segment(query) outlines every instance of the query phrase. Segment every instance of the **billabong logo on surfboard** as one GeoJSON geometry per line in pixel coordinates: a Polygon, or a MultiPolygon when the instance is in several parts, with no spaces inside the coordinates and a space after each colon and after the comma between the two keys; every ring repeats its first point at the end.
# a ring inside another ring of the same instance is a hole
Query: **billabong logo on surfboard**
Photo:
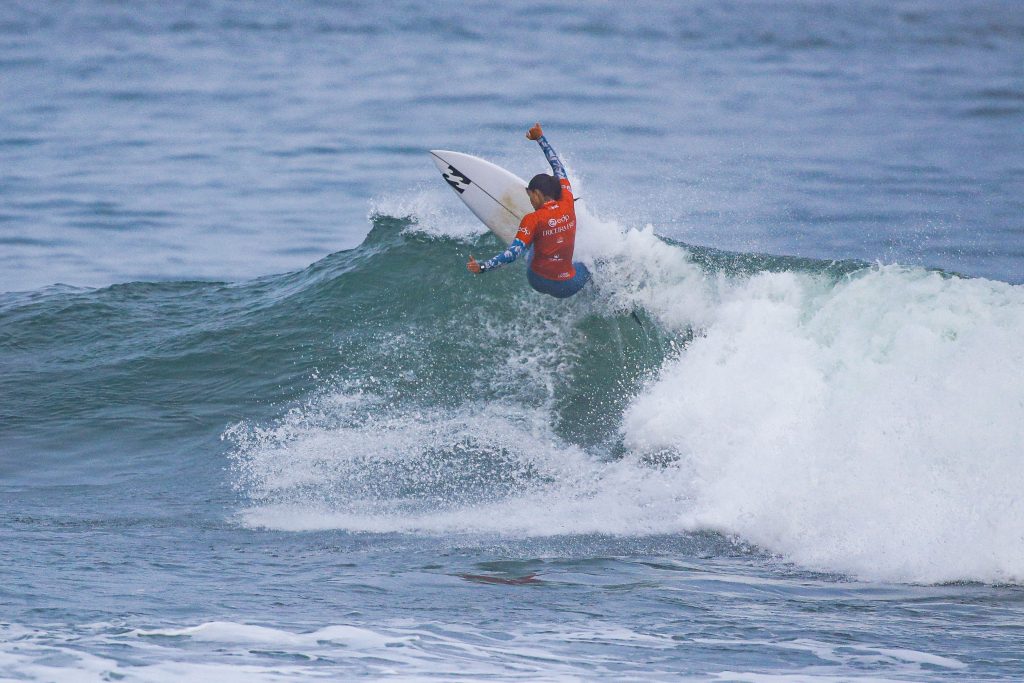
{"type": "Polygon", "coordinates": [[[522,218],[534,210],[524,189],[527,185],[526,181],[505,169],[478,157],[448,150],[430,150],[432,160],[444,180],[474,214],[483,223],[506,244],[510,244],[514,239],[522,218]]]}
{"type": "Polygon", "coordinates": [[[452,166],[448,164],[448,171],[442,174],[447,183],[456,190],[460,194],[462,194],[468,186],[472,184],[472,181],[452,166]]]}

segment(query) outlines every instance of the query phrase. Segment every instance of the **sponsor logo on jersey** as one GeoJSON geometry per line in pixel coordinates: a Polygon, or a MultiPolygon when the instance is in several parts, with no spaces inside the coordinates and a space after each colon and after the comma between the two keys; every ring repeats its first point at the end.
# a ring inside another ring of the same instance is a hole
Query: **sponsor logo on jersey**
{"type": "Polygon", "coordinates": [[[564,225],[562,225],[551,229],[543,230],[542,234],[546,237],[555,235],[569,231],[575,228],[575,223],[574,221],[564,225]]]}

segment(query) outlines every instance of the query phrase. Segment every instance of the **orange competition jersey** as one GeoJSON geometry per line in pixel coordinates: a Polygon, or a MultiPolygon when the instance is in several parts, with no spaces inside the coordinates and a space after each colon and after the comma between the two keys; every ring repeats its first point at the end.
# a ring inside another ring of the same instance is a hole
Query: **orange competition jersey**
{"type": "Polygon", "coordinates": [[[572,261],[576,229],[576,220],[573,197],[569,180],[562,178],[560,182],[562,189],[562,196],[558,201],[551,200],[542,205],[542,207],[524,217],[516,237],[526,245],[533,244],[533,255],[530,268],[536,274],[548,279],[559,281],[572,279],[576,274],[572,261]]]}

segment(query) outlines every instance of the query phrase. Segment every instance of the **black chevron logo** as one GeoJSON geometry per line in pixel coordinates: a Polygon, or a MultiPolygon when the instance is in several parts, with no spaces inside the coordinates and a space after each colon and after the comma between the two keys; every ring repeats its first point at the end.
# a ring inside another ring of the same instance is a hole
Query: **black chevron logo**
{"type": "Polygon", "coordinates": [[[448,172],[442,174],[444,178],[458,193],[462,194],[468,186],[472,184],[471,180],[456,169],[450,165],[448,167],[448,172]]]}

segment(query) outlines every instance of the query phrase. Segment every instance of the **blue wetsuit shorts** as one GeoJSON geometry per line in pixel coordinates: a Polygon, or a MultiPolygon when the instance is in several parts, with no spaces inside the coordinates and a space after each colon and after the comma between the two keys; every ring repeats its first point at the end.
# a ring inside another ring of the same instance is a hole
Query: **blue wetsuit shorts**
{"type": "Polygon", "coordinates": [[[567,298],[577,293],[591,279],[591,274],[585,265],[580,262],[573,262],[576,273],[572,279],[561,281],[552,280],[536,274],[529,268],[527,272],[528,281],[532,288],[541,293],[550,295],[557,298],[567,298]]]}

